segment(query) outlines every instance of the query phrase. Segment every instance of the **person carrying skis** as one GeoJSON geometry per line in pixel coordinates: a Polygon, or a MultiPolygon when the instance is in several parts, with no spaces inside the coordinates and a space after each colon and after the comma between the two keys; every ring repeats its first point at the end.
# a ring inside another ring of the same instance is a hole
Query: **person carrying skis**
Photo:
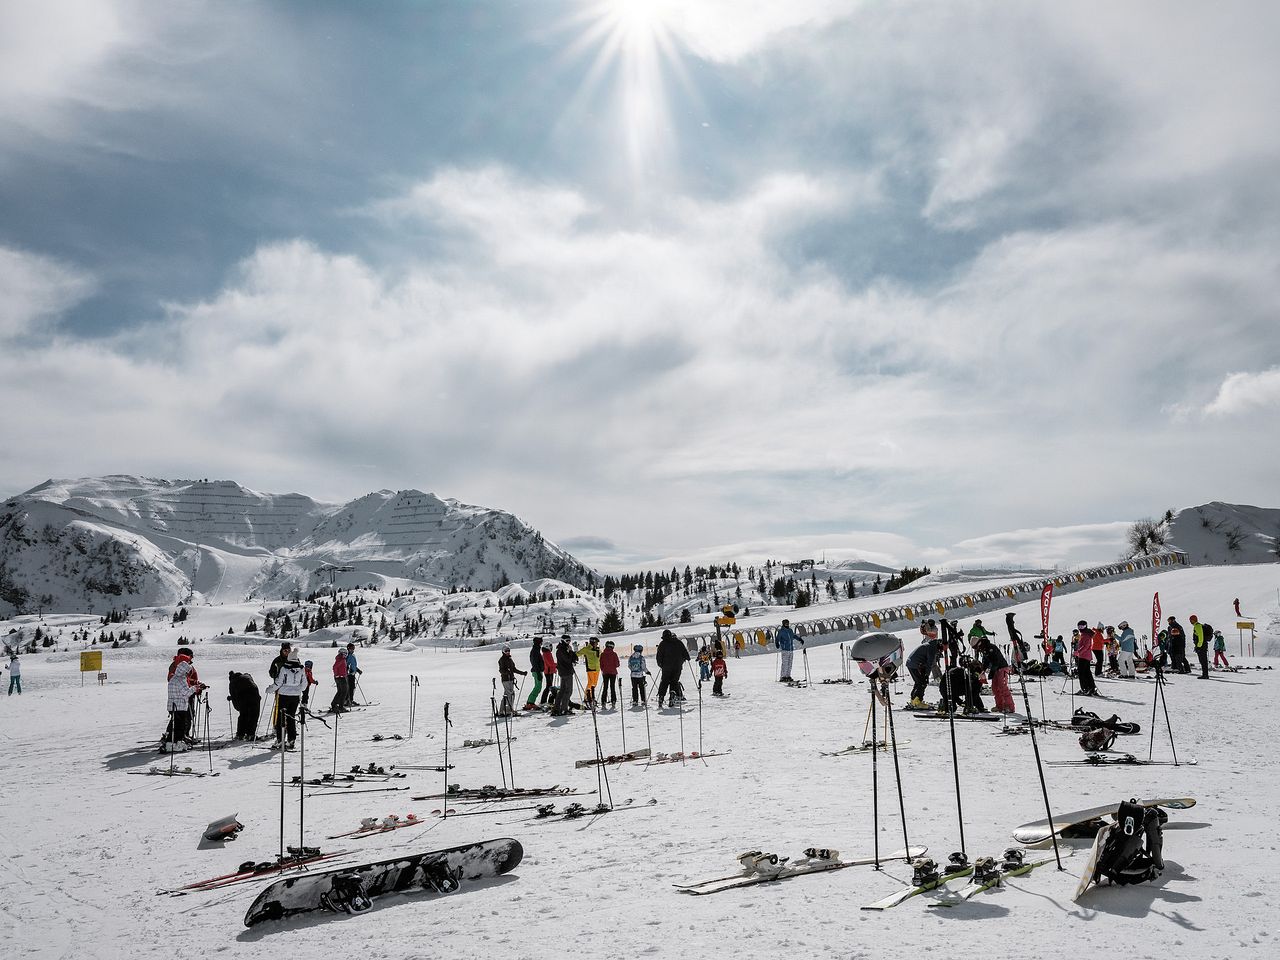
{"type": "Polygon", "coordinates": [[[1011,641],[1012,658],[1013,664],[1021,667],[1029,659],[1030,647],[1024,640],[1021,633],[1014,623],[1015,614],[1009,611],[1006,615],[1006,629],[1011,641]]]}
{"type": "Polygon", "coordinates": [[[1176,617],[1170,616],[1167,622],[1167,627],[1169,650],[1173,670],[1178,673],[1191,674],[1191,668],[1186,656],[1186,634],[1182,625],[1177,622],[1176,617]]]}
{"type": "Polygon", "coordinates": [[[527,675],[527,671],[519,670],[516,666],[511,654],[510,646],[504,644],[498,663],[499,673],[503,688],[503,695],[499,715],[505,717],[513,716],[515,712],[514,705],[517,691],[515,678],[517,674],[527,675]]]}
{"type": "Polygon", "coordinates": [[[631,693],[633,706],[640,706],[643,701],[647,700],[646,679],[650,674],[647,668],[642,644],[634,644],[632,653],[628,659],[628,665],[631,682],[631,693]]]}
{"type": "MultiPolygon", "coordinates": [[[[794,682],[791,674],[795,645],[798,641],[802,646],[805,642],[791,629],[789,619],[784,619],[774,638],[775,647],[780,650],[780,682],[794,682]]],[[[687,650],[683,659],[688,660],[687,650]]]]}
{"type": "Polygon", "coordinates": [[[616,651],[614,641],[609,640],[600,655],[600,668],[603,678],[603,690],[601,700],[601,706],[617,705],[618,693],[618,673],[620,665],[620,660],[616,651]]]}
{"type": "Polygon", "coordinates": [[[273,749],[282,747],[287,750],[294,750],[297,733],[296,718],[302,694],[306,687],[306,675],[297,650],[291,649],[288,658],[271,685],[266,691],[269,696],[274,694],[277,698],[277,707],[275,712],[274,737],[273,749]]]}
{"type": "Polygon", "coordinates": [[[1207,623],[1199,622],[1197,615],[1190,615],[1189,621],[1192,625],[1194,646],[1201,671],[1200,679],[1209,679],[1208,653],[1213,637],[1213,628],[1207,623]]]}
{"type": "Polygon", "coordinates": [[[6,667],[10,674],[10,678],[8,688],[8,696],[12,696],[15,691],[20,695],[22,694],[21,683],[21,666],[18,653],[15,651],[10,654],[10,660],[6,667]]]}
{"type": "Polygon", "coordinates": [[[684,663],[690,659],[686,646],[677,638],[673,632],[668,629],[663,631],[661,640],[656,651],[656,659],[660,672],[660,680],[658,690],[658,707],[662,708],[664,697],[671,707],[683,702],[682,688],[680,678],[684,663]]]}
{"type": "Polygon", "coordinates": [[[256,738],[256,728],[261,705],[261,697],[258,687],[249,674],[229,671],[228,688],[228,699],[236,711],[238,716],[234,740],[253,742],[256,738]]]}
{"type": "Polygon", "coordinates": [[[1214,655],[1213,666],[1217,669],[1221,658],[1221,666],[1225,669],[1230,669],[1230,665],[1225,652],[1225,639],[1221,631],[1214,631],[1213,636],[1213,643],[1214,655]]]}
{"type": "Polygon", "coordinates": [[[592,635],[586,645],[578,651],[578,655],[583,659],[587,675],[587,684],[585,690],[584,702],[594,704],[596,700],[596,687],[598,683],[600,674],[600,660],[601,654],[598,637],[592,635]]]}
{"type": "Polygon", "coordinates": [[[169,668],[167,687],[167,707],[171,716],[169,738],[169,744],[174,747],[178,744],[193,745],[197,742],[190,737],[191,725],[191,699],[207,688],[199,679],[193,663],[193,651],[187,647],[180,647],[169,668]]]}
{"type": "Polygon", "coordinates": [[[537,709],[537,701],[543,688],[544,664],[541,638],[535,637],[532,641],[529,654],[530,669],[528,673],[534,677],[534,685],[522,709],[528,711],[537,709]]]}
{"type": "Polygon", "coordinates": [[[721,651],[715,656],[710,665],[711,674],[713,678],[713,688],[712,695],[716,697],[724,697],[728,695],[723,692],[723,683],[728,674],[726,662],[721,651]]]}
{"type": "Polygon", "coordinates": [[[926,633],[922,644],[915,649],[908,658],[906,665],[913,682],[908,707],[912,709],[927,709],[931,706],[923,700],[930,676],[935,667],[939,652],[939,645],[936,634],[932,636],[926,633]]]}
{"type": "Polygon", "coordinates": [[[1137,652],[1137,643],[1136,636],[1126,620],[1122,620],[1118,626],[1120,633],[1118,639],[1117,664],[1120,677],[1131,678],[1136,678],[1135,661],[1135,656],[1137,652]]]}
{"type": "Polygon", "coordinates": [[[1075,663],[1077,678],[1081,688],[1078,695],[1085,696],[1097,696],[1097,687],[1092,673],[1093,659],[1093,646],[1094,636],[1093,632],[1088,626],[1087,621],[1081,620],[1073,634],[1075,642],[1073,653],[1075,663]]]}
{"type": "Polygon", "coordinates": [[[347,671],[347,707],[355,707],[356,688],[358,677],[363,672],[358,667],[354,643],[348,643],[346,647],[347,671]]]}
{"type": "Polygon", "coordinates": [[[336,655],[332,668],[335,687],[335,693],[330,705],[329,712],[334,713],[347,712],[348,691],[347,687],[348,681],[348,664],[345,650],[340,649],[336,655]]]}
{"type": "Polygon", "coordinates": [[[572,711],[572,697],[575,675],[575,665],[579,656],[571,647],[569,635],[565,634],[561,638],[556,648],[556,660],[559,690],[553,714],[557,716],[570,715],[572,711]]]}
{"type": "Polygon", "coordinates": [[[291,643],[287,642],[282,642],[280,646],[280,652],[272,661],[269,668],[269,677],[273,682],[276,678],[280,670],[288,661],[289,654],[292,648],[291,643]]]}
{"type": "Polygon", "coordinates": [[[1015,713],[1015,704],[1009,688],[1008,680],[1010,669],[1005,657],[990,637],[984,637],[979,642],[977,650],[982,667],[990,679],[992,691],[995,701],[995,712],[1004,713],[1015,713]]]}
{"type": "Polygon", "coordinates": [[[539,706],[545,706],[550,702],[554,707],[557,690],[555,681],[557,670],[556,655],[549,640],[542,646],[543,670],[546,684],[539,701],[539,706]]]}

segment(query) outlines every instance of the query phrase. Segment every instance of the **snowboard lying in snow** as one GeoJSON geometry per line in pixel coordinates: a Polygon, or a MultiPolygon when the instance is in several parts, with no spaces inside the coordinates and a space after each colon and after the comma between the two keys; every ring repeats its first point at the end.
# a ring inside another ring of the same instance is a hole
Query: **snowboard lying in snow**
{"type": "Polygon", "coordinates": [[[409,855],[372,863],[350,865],[322,872],[300,874],[276,881],[264,889],[249,907],[244,920],[245,925],[251,927],[263,921],[281,919],[320,909],[343,913],[360,913],[370,909],[373,899],[385,893],[419,890],[447,893],[456,890],[463,881],[500,876],[515,868],[522,860],[523,848],[517,840],[507,838],[484,841],[446,849],[409,855]]]}
{"type": "MultiPolygon", "coordinates": [[[[1041,819],[1017,827],[1012,835],[1015,840],[1026,845],[1037,845],[1049,842],[1054,834],[1070,836],[1074,834],[1084,836],[1093,836],[1102,820],[1115,814],[1119,808],[1119,801],[1107,805],[1056,815],[1051,831],[1048,820],[1041,819]]],[[[1188,809],[1197,803],[1194,798],[1160,798],[1135,801],[1143,807],[1163,807],[1169,809],[1188,809]]]]}

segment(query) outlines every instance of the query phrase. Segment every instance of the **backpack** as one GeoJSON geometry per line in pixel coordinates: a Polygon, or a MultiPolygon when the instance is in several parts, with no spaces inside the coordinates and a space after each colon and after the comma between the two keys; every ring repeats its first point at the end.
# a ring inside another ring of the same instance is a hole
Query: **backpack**
{"type": "Polygon", "coordinates": [[[1131,800],[1121,803],[1116,816],[1117,822],[1110,827],[1097,862],[1095,877],[1104,876],[1116,884],[1125,885],[1151,881],[1159,877],[1164,867],[1162,856],[1162,829],[1169,816],[1159,807],[1147,808],[1131,800]]]}
{"type": "Polygon", "coordinates": [[[1104,752],[1110,748],[1116,737],[1116,733],[1108,728],[1099,726],[1085,731],[1079,738],[1079,744],[1083,750],[1092,753],[1104,752]]]}

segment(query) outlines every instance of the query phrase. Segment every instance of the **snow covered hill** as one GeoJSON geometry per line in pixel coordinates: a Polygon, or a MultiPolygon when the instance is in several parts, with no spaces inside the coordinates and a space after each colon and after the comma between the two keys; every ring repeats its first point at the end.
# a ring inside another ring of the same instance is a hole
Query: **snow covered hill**
{"type": "Polygon", "coordinates": [[[545,577],[584,586],[591,576],[586,567],[512,514],[412,490],[375,492],[346,504],[325,504],[300,494],[264,494],[230,481],[175,481],[125,476],[48,481],[0,505],[0,612],[107,609],[114,607],[173,604],[188,597],[216,602],[305,593],[324,584],[394,588],[413,585],[468,586],[484,589],[545,577]]]}
{"type": "Polygon", "coordinates": [[[1192,563],[1223,564],[1273,562],[1280,560],[1280,509],[1223,503],[1217,501],[1177,511],[1167,527],[1169,546],[1187,553],[1192,563]]]}

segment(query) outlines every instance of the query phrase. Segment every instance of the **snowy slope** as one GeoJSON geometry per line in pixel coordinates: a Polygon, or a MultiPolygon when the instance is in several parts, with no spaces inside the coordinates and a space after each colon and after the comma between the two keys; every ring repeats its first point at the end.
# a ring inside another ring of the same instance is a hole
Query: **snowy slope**
{"type": "MultiPolygon", "coordinates": [[[[269,858],[280,840],[279,758],[249,745],[214,751],[216,778],[171,780],[127,775],[157,761],[144,744],[163,728],[165,648],[140,647],[107,653],[108,685],[80,687],[73,653],[27,659],[25,696],[0,699],[6,782],[22,784],[18,802],[0,805],[5,956],[170,960],[177,953],[249,959],[331,947],[373,960],[425,955],[470,958],[593,954],[668,957],[916,957],[939,950],[1059,960],[1116,956],[1239,957],[1271,953],[1273,911],[1267,896],[1275,831],[1270,801],[1280,783],[1280,717],[1273,708],[1280,671],[1220,675],[1211,683],[1176,677],[1166,691],[1178,756],[1198,766],[1095,769],[1045,766],[1049,798],[1059,812],[1138,795],[1194,795],[1197,808],[1172,814],[1165,836],[1166,871],[1158,883],[1093,891],[1078,905],[1069,899],[1084,855],[1080,841],[1064,844],[1066,873],[1046,867],[951,911],[931,908],[928,894],[882,914],[857,908],[896,889],[908,873],[900,864],[853,869],[701,898],[682,897],[669,884],[733,873],[735,853],[754,847],[796,857],[806,845],[834,846],[850,857],[871,853],[873,827],[871,757],[819,757],[863,737],[868,698],[864,687],[836,685],[797,690],[774,683],[771,657],[730,662],[729,700],[705,699],[703,710],[606,713],[598,721],[604,751],[646,745],[663,752],[698,746],[731,753],[700,763],[609,768],[613,798],[660,799],[657,807],[571,823],[529,825],[527,812],[486,813],[356,841],[325,841],[366,816],[429,812],[440,804],[405,797],[440,789],[440,774],[412,772],[410,792],[310,797],[305,804],[305,841],[371,859],[490,837],[515,836],[526,848],[525,861],[508,879],[464,888],[447,900],[423,895],[385,897],[370,914],[347,918],[319,914],[245,931],[240,921],[257,885],[173,900],[152,895],[156,889],[230,870],[243,860],[269,858]],[[199,833],[208,822],[236,811],[247,829],[226,849],[199,849],[199,833]]],[[[313,773],[358,763],[426,764],[442,757],[441,704],[451,703],[451,780],[472,786],[501,781],[496,751],[459,749],[461,740],[486,735],[494,652],[396,652],[362,650],[362,688],[378,706],[342,718],[336,758],[332,730],[309,726],[306,769],[313,773]],[[415,739],[372,743],[373,734],[408,733],[408,675],[419,677],[415,739]]],[[[1081,590],[1054,603],[1054,625],[1089,619],[1142,621],[1157,589],[1167,611],[1226,621],[1233,597],[1260,619],[1275,608],[1280,567],[1185,568],[1081,590]]],[[[995,724],[956,725],[966,846],[971,856],[1001,854],[1013,826],[1044,815],[1029,739],[997,735],[995,724]]],[[[895,716],[908,838],[940,859],[960,847],[948,725],[895,716]]],[[[514,768],[519,785],[562,783],[592,791],[597,774],[572,765],[595,750],[590,716],[556,720],[538,716],[514,721],[514,768]]],[[[197,666],[214,687],[212,721],[219,740],[226,730],[225,671],[247,669],[262,683],[271,649],[197,643],[197,666]]],[[[1145,756],[1153,693],[1149,684],[1109,682],[1098,708],[1144,724],[1131,749],[1145,756]]],[[[881,850],[903,845],[892,763],[883,756],[878,768],[881,850]]],[[[1052,681],[1029,689],[1035,711],[1064,719],[1070,703],[1052,681]]],[[[1072,735],[1045,730],[1037,739],[1046,761],[1081,757],[1072,735]]],[[[809,651],[816,677],[839,676],[838,650],[827,645],[809,651]]],[[[284,804],[287,843],[299,840],[301,809],[291,793],[284,804]]],[[[1156,729],[1155,756],[1171,756],[1164,722],[1156,729]]],[[[208,770],[206,755],[186,754],[181,762],[208,770]]],[[[1013,607],[1023,623],[1034,619],[1032,603],[1013,607]]],[[[284,773],[296,773],[301,757],[291,754],[284,773]]]]}
{"type": "Polygon", "coordinates": [[[1280,559],[1280,509],[1213,502],[1178,511],[1168,526],[1169,546],[1187,553],[1193,563],[1273,563],[1280,559]]]}

